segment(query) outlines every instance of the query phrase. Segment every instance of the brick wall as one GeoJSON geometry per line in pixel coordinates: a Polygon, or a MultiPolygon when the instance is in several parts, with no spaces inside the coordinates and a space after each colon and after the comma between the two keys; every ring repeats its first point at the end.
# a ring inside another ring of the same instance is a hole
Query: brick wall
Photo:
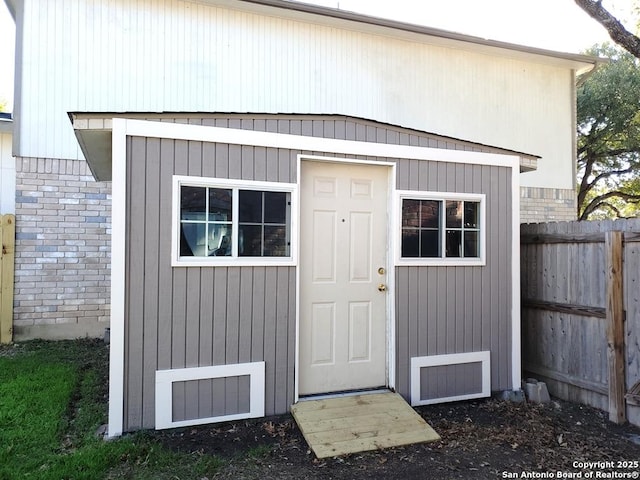
{"type": "Polygon", "coordinates": [[[95,182],[85,161],[16,158],[16,224],[14,326],[14,336],[17,340],[33,338],[69,338],[87,336],[101,336],[109,323],[109,312],[111,183],[95,182]]]}
{"type": "Polygon", "coordinates": [[[576,192],[572,189],[555,189],[528,187],[521,187],[521,223],[531,223],[565,221],[573,221],[577,219],[577,199],[576,192]]]}

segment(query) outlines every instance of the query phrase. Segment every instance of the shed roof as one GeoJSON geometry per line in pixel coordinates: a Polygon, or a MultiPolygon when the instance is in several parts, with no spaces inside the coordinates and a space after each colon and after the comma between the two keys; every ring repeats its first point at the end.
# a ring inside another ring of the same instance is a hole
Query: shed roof
{"type": "Polygon", "coordinates": [[[79,144],[95,178],[100,181],[110,181],[112,173],[111,168],[112,157],[111,130],[113,118],[141,119],[159,121],[174,120],[180,118],[188,120],[195,118],[231,117],[236,116],[240,117],[253,116],[264,118],[293,118],[310,120],[329,117],[380,125],[385,125],[406,133],[422,133],[445,141],[449,140],[461,143],[476,150],[507,155],[514,155],[520,158],[520,172],[536,171],[539,155],[521,152],[440,135],[428,132],[421,132],[395,125],[389,125],[376,121],[341,115],[283,114],[273,114],[245,113],[241,114],[227,113],[183,112],[152,112],[148,113],[136,112],[122,112],[118,113],[106,112],[70,112],[69,117],[75,131],[79,144]]]}

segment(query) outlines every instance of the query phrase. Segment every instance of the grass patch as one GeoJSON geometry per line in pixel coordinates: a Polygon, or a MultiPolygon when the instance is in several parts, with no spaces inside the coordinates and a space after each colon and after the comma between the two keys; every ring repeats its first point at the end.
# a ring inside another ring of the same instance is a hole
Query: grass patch
{"type": "Polygon", "coordinates": [[[248,457],[258,459],[262,458],[266,458],[271,452],[271,448],[267,445],[262,445],[248,449],[247,454],[248,457]]]}
{"type": "Polygon", "coordinates": [[[36,478],[40,480],[120,478],[143,479],[187,479],[209,477],[220,467],[220,460],[209,455],[174,453],[160,446],[147,434],[142,433],[107,442],[97,437],[95,433],[99,426],[106,423],[107,399],[107,348],[102,342],[94,340],[55,342],[31,342],[0,348],[0,480],[36,478]]]}

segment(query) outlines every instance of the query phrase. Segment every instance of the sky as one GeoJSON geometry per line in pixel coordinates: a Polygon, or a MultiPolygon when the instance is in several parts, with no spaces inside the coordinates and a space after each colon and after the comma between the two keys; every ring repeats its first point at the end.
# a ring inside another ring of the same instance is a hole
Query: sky
{"type": "MultiPolygon", "coordinates": [[[[384,18],[433,27],[495,40],[565,52],[578,53],[595,44],[609,39],[603,27],[593,20],[571,0],[358,0],[306,0],[306,2],[384,18]]],[[[13,104],[13,65],[15,26],[4,2],[0,0],[0,100],[7,100],[10,111],[13,104]]],[[[604,0],[603,4],[618,16],[629,27],[631,16],[629,0],[604,0]]]]}

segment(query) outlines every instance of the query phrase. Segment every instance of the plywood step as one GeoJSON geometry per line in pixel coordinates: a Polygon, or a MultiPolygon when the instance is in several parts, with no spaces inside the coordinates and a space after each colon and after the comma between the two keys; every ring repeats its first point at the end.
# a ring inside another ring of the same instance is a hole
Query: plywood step
{"type": "Polygon", "coordinates": [[[405,445],[440,440],[439,436],[405,401],[400,395],[391,392],[383,393],[357,395],[328,399],[305,401],[292,406],[291,411],[308,444],[318,458],[323,458],[405,445]]]}

